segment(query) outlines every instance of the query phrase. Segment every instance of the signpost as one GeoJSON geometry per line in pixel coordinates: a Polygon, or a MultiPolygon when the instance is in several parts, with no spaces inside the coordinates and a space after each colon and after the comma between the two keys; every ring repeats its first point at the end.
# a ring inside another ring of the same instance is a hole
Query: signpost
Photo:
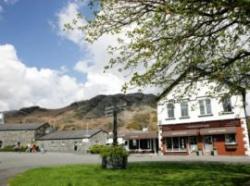
{"type": "Polygon", "coordinates": [[[113,116],[113,144],[114,146],[118,145],[117,136],[117,130],[118,126],[117,115],[118,113],[124,110],[127,105],[126,103],[118,105],[113,105],[105,108],[105,115],[108,116],[113,116]]]}

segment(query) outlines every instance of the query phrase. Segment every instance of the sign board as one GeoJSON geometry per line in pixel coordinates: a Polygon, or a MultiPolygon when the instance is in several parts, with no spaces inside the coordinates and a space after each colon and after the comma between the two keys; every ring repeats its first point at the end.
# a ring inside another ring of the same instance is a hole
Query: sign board
{"type": "Polygon", "coordinates": [[[89,139],[87,138],[83,139],[82,140],[83,143],[88,143],[89,141],[89,139]]]}

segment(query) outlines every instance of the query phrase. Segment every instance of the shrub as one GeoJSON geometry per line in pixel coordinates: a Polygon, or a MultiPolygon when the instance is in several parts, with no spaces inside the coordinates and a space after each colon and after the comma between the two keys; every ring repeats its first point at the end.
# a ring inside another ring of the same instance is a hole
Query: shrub
{"type": "Polygon", "coordinates": [[[123,146],[118,146],[119,145],[115,146],[107,146],[103,149],[102,149],[101,153],[102,159],[102,167],[108,169],[123,169],[127,168],[127,161],[128,153],[123,146]]]}
{"type": "Polygon", "coordinates": [[[106,148],[106,145],[96,144],[92,146],[88,149],[88,153],[89,152],[93,154],[100,154],[103,149],[106,148]]]}
{"type": "Polygon", "coordinates": [[[126,150],[123,146],[118,145],[116,146],[104,146],[106,147],[102,149],[100,154],[101,154],[102,157],[126,157],[128,156],[128,152],[126,150]]]}
{"type": "Polygon", "coordinates": [[[4,147],[0,149],[0,152],[15,152],[16,151],[20,152],[24,152],[28,149],[26,148],[28,147],[22,146],[18,149],[15,149],[15,146],[11,145],[7,145],[9,146],[4,146],[4,147]]]}

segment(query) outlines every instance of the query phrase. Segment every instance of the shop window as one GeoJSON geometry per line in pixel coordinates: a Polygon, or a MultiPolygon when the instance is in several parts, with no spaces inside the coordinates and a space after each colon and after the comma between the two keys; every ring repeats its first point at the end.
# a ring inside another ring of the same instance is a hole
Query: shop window
{"type": "Polygon", "coordinates": [[[232,108],[231,101],[230,97],[225,97],[225,99],[224,97],[222,101],[223,107],[223,111],[226,112],[232,112],[232,108]]]}
{"type": "Polygon", "coordinates": [[[167,138],[166,141],[167,148],[168,150],[171,149],[172,151],[172,138],[167,138]]]}
{"type": "Polygon", "coordinates": [[[188,109],[188,103],[187,102],[183,102],[180,104],[181,108],[181,117],[185,118],[189,116],[188,109]]]}
{"type": "Polygon", "coordinates": [[[137,146],[137,142],[134,138],[132,141],[132,144],[134,147],[137,146]]]}
{"type": "Polygon", "coordinates": [[[211,104],[211,100],[209,99],[205,99],[203,100],[199,100],[200,114],[202,116],[207,115],[211,115],[212,113],[211,104]]]}
{"type": "Polygon", "coordinates": [[[169,119],[173,119],[175,117],[174,110],[174,104],[172,103],[168,103],[167,106],[167,111],[168,117],[169,119]]]}
{"type": "Polygon", "coordinates": [[[225,134],[225,144],[230,144],[228,145],[235,144],[236,144],[236,139],[235,134],[225,134]]]}
{"type": "Polygon", "coordinates": [[[166,138],[166,141],[167,151],[181,151],[186,150],[186,148],[187,138],[185,137],[174,137],[172,138],[166,138]]]}

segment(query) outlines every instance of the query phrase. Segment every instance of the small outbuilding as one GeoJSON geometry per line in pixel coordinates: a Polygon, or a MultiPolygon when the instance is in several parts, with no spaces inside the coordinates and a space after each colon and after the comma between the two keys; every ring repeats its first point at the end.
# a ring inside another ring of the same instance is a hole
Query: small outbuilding
{"type": "Polygon", "coordinates": [[[21,123],[19,124],[1,124],[0,127],[0,148],[7,146],[19,144],[22,146],[27,146],[25,145],[31,144],[35,142],[37,138],[41,138],[40,137],[45,135],[50,132],[51,127],[50,126],[48,123],[27,123],[23,124],[21,123]]]}
{"type": "Polygon", "coordinates": [[[37,145],[42,149],[46,151],[55,152],[81,152],[86,153],[90,146],[91,146],[95,144],[106,144],[106,142],[108,137],[108,133],[105,131],[101,129],[95,129],[91,130],[84,130],[64,131],[57,131],[49,134],[38,139],[37,140],[37,145]]]}
{"type": "Polygon", "coordinates": [[[124,137],[125,143],[125,145],[129,152],[134,153],[157,153],[158,151],[158,137],[157,132],[147,132],[140,131],[136,132],[131,132],[124,134],[123,139],[124,137]]]}

